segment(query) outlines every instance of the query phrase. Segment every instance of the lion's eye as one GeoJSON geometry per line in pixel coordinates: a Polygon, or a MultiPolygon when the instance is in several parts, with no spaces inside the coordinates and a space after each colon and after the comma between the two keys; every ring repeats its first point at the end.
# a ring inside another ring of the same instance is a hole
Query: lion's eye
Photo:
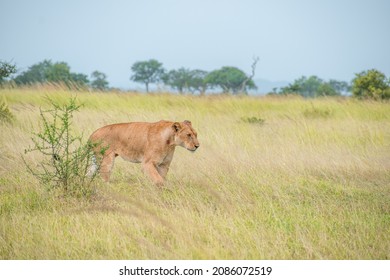
{"type": "Polygon", "coordinates": [[[191,137],[191,134],[187,134],[188,137],[191,137]]]}

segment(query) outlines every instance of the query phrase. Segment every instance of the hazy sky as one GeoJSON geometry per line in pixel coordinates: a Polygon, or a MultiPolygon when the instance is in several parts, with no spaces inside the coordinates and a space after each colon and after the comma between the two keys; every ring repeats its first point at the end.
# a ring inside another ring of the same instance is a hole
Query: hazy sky
{"type": "Polygon", "coordinates": [[[134,87],[129,78],[131,74],[130,67],[134,62],[154,58],[160,61],[168,70],[183,67],[210,71],[225,66],[235,66],[249,73],[253,55],[260,57],[255,79],[267,79],[273,81],[291,81],[303,75],[316,75],[326,80],[330,78],[349,81],[353,78],[354,74],[374,67],[390,77],[390,1],[386,0],[256,0],[110,0],[106,1],[92,0],[0,0],[0,60],[13,61],[22,72],[32,65],[45,59],[50,59],[54,62],[65,61],[71,66],[71,71],[89,74],[95,70],[106,73],[111,86],[126,88],[134,87]]]}

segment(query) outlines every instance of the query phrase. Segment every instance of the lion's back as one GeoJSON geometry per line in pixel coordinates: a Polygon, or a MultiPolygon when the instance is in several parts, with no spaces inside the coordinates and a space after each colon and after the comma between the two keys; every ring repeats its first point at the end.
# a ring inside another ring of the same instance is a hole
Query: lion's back
{"type": "Polygon", "coordinates": [[[98,129],[90,135],[90,140],[95,143],[98,143],[99,147],[103,146],[108,148],[108,152],[112,152],[129,160],[137,159],[138,161],[142,154],[148,153],[148,154],[160,152],[165,153],[165,147],[168,143],[167,142],[171,130],[166,128],[173,122],[165,121],[161,121],[154,123],[141,122],[121,123],[108,125],[98,129]]]}
{"type": "Polygon", "coordinates": [[[101,142],[101,144],[106,145],[112,148],[119,146],[133,146],[135,148],[144,142],[147,135],[148,127],[145,123],[120,123],[108,125],[100,128],[93,132],[90,137],[90,141],[97,143],[101,142]]]}

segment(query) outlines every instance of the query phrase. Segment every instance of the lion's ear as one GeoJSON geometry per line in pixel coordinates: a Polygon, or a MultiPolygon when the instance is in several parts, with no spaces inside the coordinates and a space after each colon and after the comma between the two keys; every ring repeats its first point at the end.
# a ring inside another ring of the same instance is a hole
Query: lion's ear
{"type": "Polygon", "coordinates": [[[180,123],[176,122],[175,123],[174,122],[172,126],[175,132],[179,131],[181,128],[181,127],[180,123]]]}
{"type": "Polygon", "coordinates": [[[191,121],[187,120],[184,120],[183,123],[190,126],[192,125],[191,121]]]}

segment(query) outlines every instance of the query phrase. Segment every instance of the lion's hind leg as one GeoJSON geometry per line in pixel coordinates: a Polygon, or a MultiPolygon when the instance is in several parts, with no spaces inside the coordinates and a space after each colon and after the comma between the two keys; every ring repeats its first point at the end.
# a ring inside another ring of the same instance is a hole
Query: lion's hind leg
{"type": "Polygon", "coordinates": [[[110,178],[112,169],[113,168],[116,155],[114,152],[109,152],[104,155],[100,166],[100,173],[104,181],[108,182],[110,178]]]}

